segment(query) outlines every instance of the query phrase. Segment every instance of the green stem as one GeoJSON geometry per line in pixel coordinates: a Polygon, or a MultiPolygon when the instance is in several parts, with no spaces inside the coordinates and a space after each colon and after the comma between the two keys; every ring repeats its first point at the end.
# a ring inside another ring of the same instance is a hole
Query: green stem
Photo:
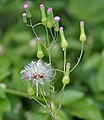
{"type": "Polygon", "coordinates": [[[65,74],[66,62],[66,49],[64,49],[64,72],[65,74]]]}
{"type": "Polygon", "coordinates": [[[32,20],[30,18],[30,24],[34,34],[35,34],[36,37],[38,37],[38,36],[35,31],[34,28],[34,26],[32,24],[32,20]]]}
{"type": "Polygon", "coordinates": [[[52,41],[52,42],[49,49],[51,50],[55,45],[58,39],[58,31],[56,34],[56,38],[55,36],[56,39],[52,41]]]}
{"type": "Polygon", "coordinates": [[[33,28],[37,26],[42,24],[43,23],[38,23],[34,25],[33,24],[33,28]]]}
{"type": "Polygon", "coordinates": [[[31,98],[33,99],[43,107],[49,114],[51,116],[54,118],[54,116],[46,107],[46,106],[39,101],[34,97],[31,98]]]}
{"type": "Polygon", "coordinates": [[[12,94],[23,97],[28,98],[30,97],[28,96],[27,93],[20,91],[12,89],[6,88],[4,89],[3,90],[7,93],[12,94]]]}
{"type": "Polygon", "coordinates": [[[49,108],[48,102],[47,101],[40,87],[40,92],[48,108],[49,108]]]}
{"type": "Polygon", "coordinates": [[[61,94],[65,87],[65,85],[63,85],[63,87],[61,89],[55,96],[52,100],[53,101],[61,94]]]}
{"type": "Polygon", "coordinates": [[[49,59],[49,63],[51,63],[51,57],[50,50],[48,48],[48,53],[49,59]]]}
{"type": "Polygon", "coordinates": [[[83,51],[83,49],[84,43],[82,42],[81,52],[78,60],[75,66],[71,69],[69,73],[71,73],[78,65],[82,57],[83,51]]]}
{"type": "Polygon", "coordinates": [[[50,31],[53,41],[55,41],[55,36],[54,38],[51,28],[50,31]]]}
{"type": "Polygon", "coordinates": [[[58,114],[61,108],[63,96],[64,96],[64,90],[65,86],[62,90],[61,95],[60,102],[58,108],[58,113],[56,114],[58,114]]]}
{"type": "Polygon", "coordinates": [[[48,50],[46,51],[48,51],[49,61],[50,64],[51,62],[51,56],[49,46],[49,41],[48,30],[46,26],[45,25],[46,33],[47,40],[47,44],[48,48],[47,46],[48,50]]]}
{"type": "Polygon", "coordinates": [[[56,71],[60,72],[64,74],[64,71],[63,71],[59,69],[53,69],[56,71]]]}

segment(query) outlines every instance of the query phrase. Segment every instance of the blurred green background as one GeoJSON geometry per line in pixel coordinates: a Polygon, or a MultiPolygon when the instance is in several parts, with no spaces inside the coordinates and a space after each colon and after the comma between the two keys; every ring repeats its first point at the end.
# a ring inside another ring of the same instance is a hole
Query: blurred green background
{"type": "MultiPolygon", "coordinates": [[[[1,87],[5,84],[8,88],[12,89],[25,91],[25,87],[22,80],[21,81],[20,71],[23,67],[25,65],[32,60],[37,60],[36,56],[37,46],[36,48],[35,38],[33,33],[31,29],[25,26],[25,25],[22,21],[22,13],[24,12],[23,5],[25,2],[29,2],[31,12],[33,16],[32,19],[34,23],[40,22],[41,15],[39,7],[40,4],[43,3],[45,4],[46,8],[53,7],[54,15],[59,15],[61,18],[60,26],[64,26],[65,30],[65,34],[69,44],[69,47],[67,53],[67,61],[71,63],[72,66],[74,66],[80,54],[81,44],[79,40],[79,21],[84,19],[85,23],[85,27],[87,36],[87,41],[84,46],[84,52],[83,57],[79,65],[70,75],[71,79],[71,83],[67,86],[63,100],[62,109],[59,115],[59,120],[104,120],[104,0],[31,0],[27,1],[19,0],[0,0],[0,116],[0,120],[48,120],[50,119],[47,113],[41,112],[43,111],[37,103],[32,100],[27,99],[27,98],[14,95],[6,93],[10,91],[5,91],[1,87]]],[[[57,45],[52,52],[53,66],[57,68],[62,68],[62,52],[60,48],[60,39],[57,45]]],[[[58,73],[54,83],[58,92],[61,87],[61,83],[62,75],[58,73]]],[[[36,30],[38,34],[39,34],[41,38],[45,38],[45,33],[42,27],[37,27],[36,30]]],[[[47,53],[44,58],[44,62],[48,60],[47,53]]],[[[56,101],[57,106],[58,101],[56,101]]]]}

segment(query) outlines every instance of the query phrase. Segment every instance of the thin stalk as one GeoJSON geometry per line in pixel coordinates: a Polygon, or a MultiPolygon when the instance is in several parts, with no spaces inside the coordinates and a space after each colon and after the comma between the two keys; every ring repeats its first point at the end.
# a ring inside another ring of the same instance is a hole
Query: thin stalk
{"type": "Polygon", "coordinates": [[[60,72],[64,74],[64,71],[63,71],[59,69],[53,69],[56,71],[60,72]]]}
{"type": "Polygon", "coordinates": [[[50,31],[53,41],[55,41],[55,36],[54,38],[51,28],[50,31]]]}
{"type": "Polygon", "coordinates": [[[12,94],[23,97],[28,98],[30,97],[27,95],[27,93],[20,91],[8,88],[4,88],[6,89],[2,89],[7,93],[12,94]]]}
{"type": "Polygon", "coordinates": [[[45,25],[46,33],[47,41],[47,45],[48,51],[47,49],[49,58],[49,63],[51,63],[51,56],[49,46],[50,43],[49,42],[48,30],[46,26],[45,25]]]}
{"type": "Polygon", "coordinates": [[[42,24],[43,23],[38,23],[34,25],[33,24],[33,28],[37,26],[42,24]]]}
{"type": "Polygon", "coordinates": [[[56,114],[58,114],[61,108],[63,96],[64,94],[64,90],[65,86],[62,91],[62,92],[59,105],[58,109],[58,113],[56,114]]]}
{"type": "Polygon", "coordinates": [[[55,41],[52,42],[49,49],[51,50],[55,45],[58,39],[58,32],[56,33],[56,37],[55,41]]]}
{"type": "Polygon", "coordinates": [[[48,53],[49,59],[49,63],[51,63],[51,57],[50,50],[48,48],[48,53]]]}
{"type": "Polygon", "coordinates": [[[46,50],[48,51],[48,49],[45,44],[41,42],[41,43],[46,50]]]}
{"type": "Polygon", "coordinates": [[[34,97],[31,98],[33,99],[43,107],[49,114],[51,116],[54,118],[54,116],[46,107],[46,106],[39,101],[34,97]]]}
{"type": "Polygon", "coordinates": [[[83,51],[83,49],[84,43],[82,43],[81,51],[80,55],[76,64],[70,71],[70,73],[77,67],[82,57],[83,51]]]}
{"type": "Polygon", "coordinates": [[[49,47],[49,43],[50,45],[49,40],[48,30],[46,26],[45,27],[46,33],[47,43],[48,49],[49,47]]]}
{"type": "Polygon", "coordinates": [[[64,49],[64,72],[65,74],[66,62],[66,49],[64,49]]]}
{"type": "Polygon", "coordinates": [[[52,111],[52,110],[48,104],[48,103],[40,87],[40,92],[43,98],[45,103],[46,103],[46,106],[50,109],[46,111],[49,113],[50,113],[51,116],[54,117],[54,115],[52,111]]]}
{"type": "Polygon", "coordinates": [[[32,29],[35,36],[38,37],[38,36],[35,31],[34,28],[34,26],[32,24],[32,20],[30,18],[30,24],[32,29]]]}
{"type": "Polygon", "coordinates": [[[48,108],[49,108],[48,102],[47,101],[40,87],[40,92],[48,108]]]}
{"type": "Polygon", "coordinates": [[[61,94],[65,87],[65,86],[64,84],[60,91],[56,94],[52,100],[53,101],[61,94]]]}

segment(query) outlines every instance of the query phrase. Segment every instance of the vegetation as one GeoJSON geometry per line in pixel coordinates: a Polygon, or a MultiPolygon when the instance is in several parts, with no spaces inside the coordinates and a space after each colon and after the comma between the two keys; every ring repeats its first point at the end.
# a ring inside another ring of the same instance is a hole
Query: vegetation
{"type": "MultiPolygon", "coordinates": [[[[67,53],[67,59],[71,64],[71,68],[77,63],[80,52],[81,46],[79,39],[80,30],[79,27],[79,21],[84,19],[85,23],[85,28],[87,36],[87,40],[84,45],[84,53],[81,61],[77,68],[70,74],[70,83],[66,87],[62,102],[62,107],[59,113],[59,120],[104,120],[104,80],[103,76],[104,72],[104,16],[103,12],[104,8],[104,0],[43,0],[32,0],[26,1],[21,0],[1,0],[0,3],[0,120],[36,120],[34,119],[43,120],[49,120],[50,118],[46,111],[35,102],[31,99],[27,95],[25,86],[21,78],[20,72],[24,66],[28,63],[33,60],[39,60],[36,56],[37,52],[37,45],[35,40],[35,36],[30,28],[26,27],[22,20],[22,13],[24,12],[23,5],[27,1],[29,5],[32,13],[32,19],[34,23],[40,22],[41,14],[39,7],[40,4],[43,3],[45,4],[46,8],[51,7],[54,9],[54,14],[61,16],[60,26],[63,26],[65,29],[65,35],[67,39],[69,46],[67,53]]],[[[62,69],[63,57],[62,52],[60,48],[60,44],[57,44],[57,47],[52,51],[53,63],[54,67],[62,69]]],[[[56,91],[59,91],[62,86],[62,73],[56,73],[58,74],[54,82],[56,91]]],[[[36,30],[40,37],[45,38],[45,32],[43,27],[37,27],[36,30]]],[[[44,55],[44,61],[48,61],[48,55],[44,55]]],[[[55,101],[57,106],[58,102],[59,103],[58,99],[55,101]]],[[[60,38],[58,42],[60,43],[60,38]]]]}

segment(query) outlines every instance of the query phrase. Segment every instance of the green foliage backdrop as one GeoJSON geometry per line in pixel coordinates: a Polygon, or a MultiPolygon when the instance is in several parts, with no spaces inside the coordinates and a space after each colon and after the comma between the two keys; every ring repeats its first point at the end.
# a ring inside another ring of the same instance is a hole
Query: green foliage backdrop
{"type": "MultiPolygon", "coordinates": [[[[104,120],[104,0],[31,0],[27,1],[20,0],[0,0],[0,116],[0,120],[48,120],[50,119],[47,113],[36,103],[34,101],[24,97],[14,95],[9,93],[14,93],[10,89],[25,91],[25,87],[21,79],[20,72],[24,65],[25,65],[32,60],[36,59],[37,61],[36,54],[36,44],[34,40],[34,36],[31,30],[24,25],[22,21],[23,5],[26,2],[30,3],[30,9],[32,13],[34,23],[40,22],[40,18],[41,16],[39,8],[40,3],[44,3],[46,7],[53,7],[55,15],[59,15],[61,17],[61,21],[60,25],[65,27],[65,34],[69,44],[69,47],[67,55],[67,61],[71,62],[71,65],[74,66],[79,56],[80,50],[81,45],[79,39],[79,21],[84,19],[85,23],[85,27],[87,36],[87,41],[84,47],[84,54],[81,62],[71,75],[71,83],[67,87],[64,96],[62,104],[62,109],[59,114],[59,120],[104,120]],[[1,87],[5,87],[6,84],[7,89],[4,91],[1,87]]],[[[57,44],[57,47],[52,51],[53,61],[54,66],[58,68],[62,68],[62,55],[59,44],[57,44]]],[[[60,90],[61,84],[61,74],[58,74],[55,81],[56,91],[60,90]]],[[[45,37],[43,28],[38,27],[36,30],[40,35],[40,37],[45,37]]],[[[47,54],[43,60],[47,61],[47,54]]],[[[56,106],[58,102],[58,98],[56,102],[56,106]]]]}

